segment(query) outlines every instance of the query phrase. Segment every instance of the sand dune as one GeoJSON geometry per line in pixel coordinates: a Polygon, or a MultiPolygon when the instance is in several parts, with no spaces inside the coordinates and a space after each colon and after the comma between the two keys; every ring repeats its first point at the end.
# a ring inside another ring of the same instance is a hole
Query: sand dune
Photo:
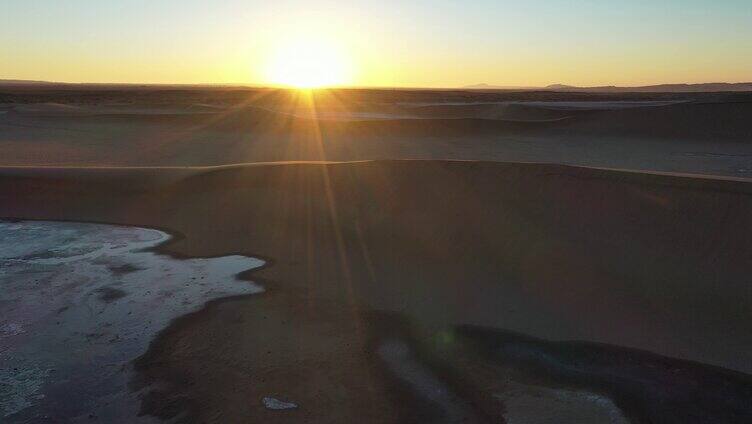
{"type": "MultiPolygon", "coordinates": [[[[742,320],[752,299],[746,283],[752,256],[752,192],[748,183],[620,172],[550,165],[430,161],[379,161],[358,163],[258,165],[186,170],[131,169],[3,170],[0,179],[0,216],[105,222],[162,228],[183,236],[161,250],[178,255],[213,256],[237,253],[269,259],[271,266],[252,275],[274,295],[223,302],[175,324],[139,363],[145,381],[160,381],[171,389],[154,393],[144,408],[161,417],[174,413],[175,399],[191,399],[184,407],[198,420],[220,408],[227,416],[279,419],[248,399],[281,393],[306,408],[302,418],[349,422],[356,416],[377,421],[426,417],[429,409],[407,406],[411,395],[420,406],[420,394],[409,391],[397,403],[390,394],[397,390],[387,365],[369,356],[366,344],[402,339],[439,376],[463,375],[461,380],[446,380],[461,401],[456,407],[475,416],[499,417],[488,391],[476,392],[471,387],[494,385],[501,393],[512,370],[472,360],[473,348],[452,336],[455,325],[472,324],[517,332],[549,340],[583,340],[648,351],[674,358],[750,373],[748,351],[752,329],[742,320]],[[436,336],[456,340],[452,351],[434,350],[436,336]],[[347,376],[329,377],[311,371],[323,365],[327,369],[347,369],[347,376]],[[332,393],[332,384],[345,385],[341,397],[310,398],[311,393],[332,393]],[[398,315],[403,324],[383,326],[383,313],[398,315]],[[301,332],[330,335],[322,338],[299,338],[301,332]]],[[[652,398],[630,397],[626,391],[617,406],[633,419],[657,408],[665,422],[682,422],[683,397],[656,407],[652,398]]],[[[704,368],[695,378],[724,378],[718,372],[704,368]]],[[[741,408],[734,417],[746,417],[752,412],[741,408]]],[[[544,378],[567,385],[553,373],[544,378]]],[[[735,422],[721,414],[716,422],[735,422]]]]}
{"type": "Polygon", "coordinates": [[[324,119],[311,119],[311,110],[305,109],[292,113],[289,104],[235,107],[195,112],[195,102],[183,104],[135,104],[128,106],[87,105],[87,114],[11,112],[0,115],[0,165],[179,166],[200,166],[252,162],[324,160],[341,161],[387,159],[425,159],[486,160],[559,163],[585,166],[681,173],[697,173],[747,178],[752,176],[752,143],[752,127],[747,117],[752,114],[752,103],[724,102],[641,105],[627,108],[604,108],[602,104],[572,108],[535,102],[528,104],[463,104],[414,107],[394,104],[363,103],[348,114],[341,107],[325,107],[324,119]]]}
{"type": "Polygon", "coordinates": [[[464,104],[436,104],[406,108],[407,112],[419,116],[439,118],[473,118],[530,121],[542,121],[557,120],[574,116],[577,113],[559,108],[548,107],[544,104],[535,106],[516,103],[500,104],[489,103],[483,104],[468,103],[464,104]]]}
{"type": "Polygon", "coordinates": [[[240,276],[261,283],[265,293],[221,300],[173,322],[135,364],[142,413],[160,418],[200,422],[252,421],[269,422],[500,422],[518,419],[575,423],[751,422],[752,326],[746,319],[752,299],[748,281],[752,259],[752,102],[746,93],[598,93],[334,90],[299,108],[295,92],[268,90],[109,90],[104,88],[88,91],[40,89],[0,92],[0,218],[114,223],[161,230],[173,238],[156,249],[176,259],[238,255],[261,258],[268,266],[240,276]],[[267,399],[298,406],[290,411],[269,410],[267,399]]]}

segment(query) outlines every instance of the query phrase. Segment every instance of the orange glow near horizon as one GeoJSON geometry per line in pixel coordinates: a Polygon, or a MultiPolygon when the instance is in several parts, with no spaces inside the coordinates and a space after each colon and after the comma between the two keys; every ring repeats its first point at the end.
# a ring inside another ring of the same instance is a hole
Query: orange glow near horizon
{"type": "Polygon", "coordinates": [[[159,84],[228,84],[314,88],[339,86],[457,88],[481,83],[512,87],[542,87],[553,83],[580,86],[635,86],[670,83],[747,82],[752,74],[752,11],[747,0],[713,2],[670,0],[659,2],[574,2],[563,0],[521,2],[481,0],[471,8],[460,2],[341,2],[308,0],[269,2],[254,0],[215,3],[192,0],[152,0],[147,8],[126,6],[137,1],[114,2],[87,0],[72,2],[11,0],[3,3],[6,20],[0,27],[0,79],[39,80],[61,82],[159,84]]]}

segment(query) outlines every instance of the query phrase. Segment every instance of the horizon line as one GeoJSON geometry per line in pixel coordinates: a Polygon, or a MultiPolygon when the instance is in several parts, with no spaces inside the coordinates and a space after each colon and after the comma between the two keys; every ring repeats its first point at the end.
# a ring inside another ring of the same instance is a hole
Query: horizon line
{"type": "Polygon", "coordinates": [[[0,79],[0,86],[46,85],[99,86],[137,86],[168,87],[225,87],[271,89],[308,90],[345,89],[403,89],[426,90],[454,90],[458,89],[479,90],[528,90],[562,88],[575,88],[580,89],[595,88],[619,88],[630,89],[665,86],[692,86],[715,85],[752,85],[752,80],[731,82],[725,81],[713,81],[692,83],[686,82],[676,82],[636,85],[572,85],[564,83],[554,83],[539,86],[531,85],[509,85],[480,83],[457,86],[421,86],[399,85],[336,85],[307,88],[301,88],[277,84],[270,84],[239,82],[217,83],[207,82],[187,83],[173,82],[89,82],[55,81],[28,79],[0,79]]]}

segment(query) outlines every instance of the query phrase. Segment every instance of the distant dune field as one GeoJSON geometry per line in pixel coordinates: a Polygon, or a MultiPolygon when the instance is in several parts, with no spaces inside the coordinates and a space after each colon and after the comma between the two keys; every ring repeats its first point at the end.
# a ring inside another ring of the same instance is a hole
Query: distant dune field
{"type": "Polygon", "coordinates": [[[383,99],[384,94],[345,93],[310,104],[281,94],[252,97],[243,101],[233,92],[168,92],[161,97],[152,93],[110,92],[77,93],[66,92],[7,94],[0,113],[0,165],[206,166],[233,163],[310,160],[443,159],[548,162],[588,166],[747,177],[752,176],[752,97],[746,93],[718,94],[613,95],[576,93],[511,93],[488,98],[481,93],[408,93],[383,99]]]}

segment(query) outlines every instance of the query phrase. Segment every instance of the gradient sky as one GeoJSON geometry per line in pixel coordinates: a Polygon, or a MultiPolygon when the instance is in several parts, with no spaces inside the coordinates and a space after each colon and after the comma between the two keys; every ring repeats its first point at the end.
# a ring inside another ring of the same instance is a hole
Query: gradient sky
{"type": "Polygon", "coordinates": [[[561,83],[576,85],[638,85],[675,82],[752,81],[752,0],[632,0],[508,0],[449,1],[443,0],[402,2],[394,0],[337,2],[314,1],[198,0],[0,0],[0,78],[84,82],[197,83],[269,83],[265,70],[270,57],[284,40],[314,37],[335,44],[352,67],[352,85],[452,87],[478,83],[521,86],[534,86],[561,83]]]}

